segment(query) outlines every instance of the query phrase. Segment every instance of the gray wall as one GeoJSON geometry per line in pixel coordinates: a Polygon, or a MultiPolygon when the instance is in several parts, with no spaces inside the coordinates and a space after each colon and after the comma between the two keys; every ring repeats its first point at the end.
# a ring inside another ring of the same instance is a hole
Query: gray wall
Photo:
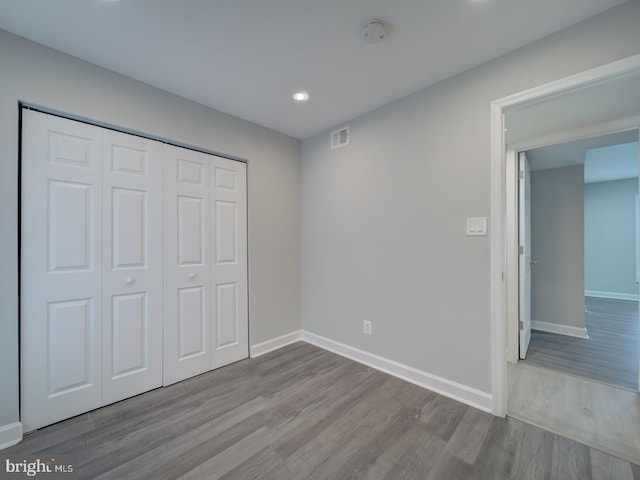
{"type": "Polygon", "coordinates": [[[638,283],[636,283],[635,261],[636,251],[635,203],[638,192],[638,178],[622,180],[590,183],[585,186],[585,290],[590,291],[638,295],[638,283]]]}
{"type": "Polygon", "coordinates": [[[0,427],[18,420],[18,144],[18,100],[26,101],[73,114],[219,152],[248,159],[249,201],[250,337],[254,344],[300,329],[300,141],[199,105],[157,89],[0,31],[0,206],[0,350],[0,427]]]}
{"type": "Polygon", "coordinates": [[[531,282],[531,298],[532,320],[580,328],[585,328],[584,303],[584,165],[550,169],[531,172],[531,245],[532,259],[537,260],[538,264],[532,267],[531,282]]]}
{"type": "Polygon", "coordinates": [[[303,329],[485,392],[491,392],[491,354],[489,307],[490,246],[488,237],[465,237],[465,217],[487,216],[490,208],[490,101],[609,62],[640,53],[640,2],[630,2],[502,57],[350,121],[350,145],[330,152],[328,131],[302,141],[302,317],[303,329]],[[362,334],[362,319],[373,321],[373,336],[362,334]]]}

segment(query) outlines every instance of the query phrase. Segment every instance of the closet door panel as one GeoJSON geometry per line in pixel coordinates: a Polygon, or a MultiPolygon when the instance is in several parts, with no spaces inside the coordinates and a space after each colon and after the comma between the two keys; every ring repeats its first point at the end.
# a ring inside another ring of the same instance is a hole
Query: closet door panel
{"type": "Polygon", "coordinates": [[[162,385],[162,274],[162,143],[121,133],[105,130],[103,144],[103,180],[104,184],[103,227],[106,243],[103,258],[103,403],[108,404],[144,392],[162,385]]]}
{"type": "Polygon", "coordinates": [[[209,156],[182,148],[165,146],[164,242],[164,260],[165,268],[164,301],[165,316],[164,331],[164,384],[167,385],[204,372],[211,368],[210,324],[210,254],[208,249],[210,235],[209,218],[210,185],[209,177],[210,161],[209,156]]]}
{"type": "Polygon", "coordinates": [[[212,242],[213,262],[212,270],[213,300],[213,321],[212,338],[213,352],[212,367],[217,368],[248,357],[248,306],[247,283],[247,223],[246,164],[218,157],[212,157],[211,181],[213,194],[211,224],[214,230],[212,242]]]}
{"type": "Polygon", "coordinates": [[[101,288],[102,240],[101,130],[96,127],[36,112],[24,110],[23,115],[22,150],[21,287],[21,417],[26,432],[98,407],[101,403],[101,288]]]}

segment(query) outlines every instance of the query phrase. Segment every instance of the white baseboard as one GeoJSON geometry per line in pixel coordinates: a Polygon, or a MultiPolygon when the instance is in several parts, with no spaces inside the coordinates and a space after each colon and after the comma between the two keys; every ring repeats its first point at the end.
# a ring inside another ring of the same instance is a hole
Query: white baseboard
{"type": "Polygon", "coordinates": [[[250,348],[250,357],[255,358],[273,351],[300,340],[301,338],[301,331],[299,330],[269,340],[252,346],[250,348]]]}
{"type": "Polygon", "coordinates": [[[492,395],[488,393],[442,378],[414,368],[338,342],[303,330],[301,339],[306,342],[366,365],[401,379],[487,412],[492,413],[492,395]]]}
{"type": "Polygon", "coordinates": [[[21,422],[15,422],[7,425],[0,426],[0,450],[10,447],[18,443],[22,440],[23,436],[23,430],[21,422]]]}
{"type": "Polygon", "coordinates": [[[586,339],[590,338],[586,328],[582,327],[575,327],[540,321],[531,320],[531,328],[534,330],[538,330],[551,333],[564,335],[586,339]]]}
{"type": "Polygon", "coordinates": [[[640,295],[636,294],[621,293],[611,292],[595,291],[585,290],[585,296],[613,299],[624,300],[639,301],[640,295]]]}

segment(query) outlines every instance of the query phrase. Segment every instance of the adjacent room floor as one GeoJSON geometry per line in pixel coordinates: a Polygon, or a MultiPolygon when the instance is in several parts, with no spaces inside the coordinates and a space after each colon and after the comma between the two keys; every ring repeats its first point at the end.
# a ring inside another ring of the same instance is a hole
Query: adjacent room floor
{"type": "Polygon", "coordinates": [[[585,322],[590,339],[583,339],[537,331],[533,331],[527,359],[509,366],[509,415],[635,462],[640,462],[640,396],[637,392],[640,342],[639,335],[638,302],[634,301],[585,297],[585,322]]]}
{"type": "Polygon", "coordinates": [[[538,331],[533,331],[525,363],[541,366],[562,372],[637,391],[639,375],[639,349],[640,345],[639,330],[639,310],[637,301],[608,299],[592,297],[585,297],[585,321],[589,339],[584,339],[538,331]]]}
{"type": "Polygon", "coordinates": [[[624,389],[543,368],[522,362],[509,365],[508,373],[509,385],[508,415],[528,422],[559,434],[634,462],[640,464],[640,394],[624,389]]]}
{"type": "Polygon", "coordinates": [[[513,418],[501,419],[300,341],[259,358],[245,361],[43,428],[1,454],[72,455],[79,478],[102,479],[173,479],[177,478],[230,479],[434,479],[619,479],[640,480],[640,467],[513,418]]]}

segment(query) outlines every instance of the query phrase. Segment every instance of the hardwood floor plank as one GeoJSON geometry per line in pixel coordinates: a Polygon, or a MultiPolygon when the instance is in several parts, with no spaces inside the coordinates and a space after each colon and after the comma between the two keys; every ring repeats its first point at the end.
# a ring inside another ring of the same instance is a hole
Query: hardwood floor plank
{"type": "Polygon", "coordinates": [[[407,431],[396,441],[389,444],[386,449],[373,460],[362,473],[362,478],[373,480],[378,479],[423,478],[430,472],[448,444],[431,433],[425,423],[418,421],[413,421],[407,431]]]}
{"type": "Polygon", "coordinates": [[[340,449],[312,473],[322,478],[331,478],[336,479],[353,478],[354,474],[358,475],[366,470],[369,465],[386,450],[390,444],[394,443],[402,437],[415,419],[415,413],[430,395],[422,389],[417,389],[413,386],[392,377],[390,386],[394,393],[392,400],[377,407],[372,408],[367,416],[357,423],[348,436],[348,441],[341,445],[340,449]]]}
{"type": "Polygon", "coordinates": [[[235,443],[178,478],[182,480],[217,480],[221,478],[232,470],[268,447],[271,436],[271,433],[268,428],[263,427],[244,437],[243,437],[235,443]]]}
{"type": "MultiPolygon", "coordinates": [[[[467,480],[473,471],[472,466],[446,451],[438,460],[435,467],[430,472],[426,478],[426,480],[467,480]]],[[[413,476],[407,478],[425,478],[421,475],[419,476],[413,476]]],[[[404,477],[395,477],[399,479],[404,477]]]]}
{"type": "Polygon", "coordinates": [[[556,435],[554,436],[552,460],[551,471],[551,478],[557,479],[574,480],[579,480],[592,477],[590,450],[587,446],[573,442],[565,438],[556,435]]]}
{"type": "Polygon", "coordinates": [[[522,430],[527,428],[522,422],[509,418],[502,419],[494,416],[488,431],[477,457],[473,472],[469,478],[475,480],[482,480],[486,479],[499,480],[506,480],[511,479],[511,472],[520,438],[522,430]]]}
{"type": "Polygon", "coordinates": [[[471,465],[475,463],[479,452],[490,427],[493,417],[491,414],[472,408],[468,408],[450,439],[447,445],[447,452],[455,456],[459,459],[471,465]]]}
{"type": "MultiPolygon", "coordinates": [[[[395,417],[398,408],[406,408],[400,400],[408,395],[405,391],[412,390],[412,394],[424,399],[424,394],[415,389],[412,385],[381,373],[385,377],[385,381],[347,409],[341,412],[338,417],[324,425],[325,428],[307,442],[301,445],[292,456],[296,460],[294,464],[299,470],[295,471],[296,478],[305,478],[312,475],[333,474],[339,459],[350,457],[356,450],[363,435],[368,435],[378,425],[385,425],[390,417],[395,417]]],[[[403,411],[404,415],[408,417],[412,412],[403,411]]]]}
{"type": "Polygon", "coordinates": [[[176,478],[212,456],[224,450],[255,428],[255,423],[244,424],[247,419],[253,418],[263,410],[264,399],[260,398],[253,402],[241,405],[221,418],[216,418],[202,424],[195,429],[177,436],[172,436],[170,440],[162,440],[149,446],[142,444],[133,444],[128,442],[123,445],[129,449],[120,449],[113,455],[103,456],[101,464],[81,462],[80,469],[96,476],[90,478],[116,479],[123,478],[176,478]],[[244,425],[243,432],[236,431],[240,425],[244,425]],[[155,461],[159,458],[163,458],[162,464],[155,461]],[[99,471],[104,473],[100,476],[96,475],[99,471]]]}
{"type": "Polygon", "coordinates": [[[515,458],[514,456],[510,477],[516,479],[542,479],[551,478],[552,456],[553,451],[554,435],[541,429],[535,429],[523,428],[520,432],[517,445],[515,458]]]}
{"type": "Polygon", "coordinates": [[[421,419],[435,435],[448,442],[457,428],[461,420],[469,407],[461,403],[443,396],[437,396],[430,401],[424,408],[421,419]]]}
{"type": "Polygon", "coordinates": [[[262,450],[255,455],[247,459],[234,468],[230,470],[220,478],[224,480],[242,479],[245,480],[255,480],[261,478],[266,478],[263,476],[283,464],[283,459],[274,451],[270,448],[262,450]]]}
{"type": "Polygon", "coordinates": [[[273,447],[282,457],[286,458],[292,455],[304,445],[315,440],[323,432],[328,429],[336,418],[340,418],[344,412],[352,409],[368,395],[382,385],[386,379],[371,372],[371,376],[361,383],[355,385],[347,391],[338,388],[334,392],[342,394],[341,398],[336,398],[334,403],[330,403],[332,398],[328,399],[329,403],[314,408],[304,415],[304,428],[299,429],[286,438],[274,442],[273,447]]]}

